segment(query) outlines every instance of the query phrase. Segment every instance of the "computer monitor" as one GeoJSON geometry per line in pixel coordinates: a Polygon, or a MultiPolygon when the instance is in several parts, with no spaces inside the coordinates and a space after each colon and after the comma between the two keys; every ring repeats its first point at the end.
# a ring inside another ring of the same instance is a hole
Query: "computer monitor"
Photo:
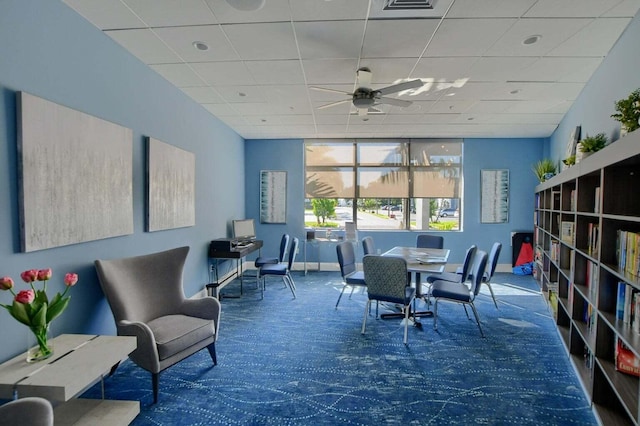
{"type": "Polygon", "coordinates": [[[255,232],[254,219],[245,219],[241,220],[233,220],[232,223],[233,233],[233,237],[239,241],[249,241],[255,239],[255,232]]]}

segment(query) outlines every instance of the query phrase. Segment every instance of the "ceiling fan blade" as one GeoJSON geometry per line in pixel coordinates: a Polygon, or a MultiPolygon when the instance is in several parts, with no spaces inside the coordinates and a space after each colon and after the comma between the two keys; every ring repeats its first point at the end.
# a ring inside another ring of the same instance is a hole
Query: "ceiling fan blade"
{"type": "Polygon", "coordinates": [[[419,79],[409,81],[389,86],[377,90],[375,91],[381,95],[385,95],[402,91],[415,88],[421,87],[424,83],[419,79]]]}
{"type": "Polygon", "coordinates": [[[364,67],[357,70],[357,83],[359,88],[371,88],[372,74],[372,73],[369,68],[364,67]]]}
{"type": "Polygon", "coordinates": [[[343,100],[334,102],[317,107],[318,110],[323,109],[329,108],[335,106],[346,103],[351,102],[353,101],[350,99],[345,99],[347,100],[343,100]]]}
{"type": "Polygon", "coordinates": [[[326,92],[335,93],[345,94],[351,96],[353,95],[353,93],[344,91],[326,88],[314,86],[310,86],[309,89],[315,90],[318,91],[322,91],[326,92]]]}
{"type": "Polygon", "coordinates": [[[377,98],[377,102],[391,105],[401,107],[406,107],[412,104],[414,102],[410,101],[402,100],[394,98],[385,97],[377,98]]]}

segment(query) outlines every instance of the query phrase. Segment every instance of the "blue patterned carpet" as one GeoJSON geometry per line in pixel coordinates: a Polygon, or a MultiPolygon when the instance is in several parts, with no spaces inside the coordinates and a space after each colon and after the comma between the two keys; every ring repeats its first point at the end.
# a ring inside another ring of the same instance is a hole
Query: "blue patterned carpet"
{"type": "MultiPolygon", "coordinates": [[[[496,310],[485,286],[476,303],[487,338],[481,338],[476,323],[468,320],[461,305],[441,303],[438,330],[434,332],[431,318],[422,318],[423,328],[409,327],[409,346],[403,345],[401,320],[368,318],[366,335],[360,333],[366,296],[358,292],[349,300],[347,292],[337,310],[333,309],[342,283],[337,272],[313,272],[306,277],[294,273],[298,290],[297,300],[276,278],[268,281],[264,300],[259,300],[259,292],[245,283],[245,295],[239,299],[224,299],[218,351],[218,365],[213,368],[206,349],[160,374],[160,403],[153,405],[150,375],[127,360],[105,383],[106,398],[141,400],[141,411],[133,425],[442,425],[593,425],[597,424],[560,341],[549,313],[531,277],[495,274],[493,287],[499,301],[500,311],[496,310]]],[[[99,387],[93,387],[86,396],[99,396],[99,387]]],[[[233,291],[238,287],[232,284],[224,290],[233,291]]]]}

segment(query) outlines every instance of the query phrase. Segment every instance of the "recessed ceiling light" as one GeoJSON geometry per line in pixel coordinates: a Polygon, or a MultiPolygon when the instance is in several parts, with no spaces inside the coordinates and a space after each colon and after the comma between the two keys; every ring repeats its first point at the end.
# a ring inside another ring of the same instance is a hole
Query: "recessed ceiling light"
{"type": "Polygon", "coordinates": [[[516,94],[520,92],[520,90],[519,89],[516,89],[512,90],[508,93],[512,94],[516,94]]]}
{"type": "Polygon", "coordinates": [[[448,97],[452,96],[455,96],[455,93],[448,93],[444,96],[450,96],[448,97]]]}
{"type": "Polygon", "coordinates": [[[242,92],[239,92],[238,95],[240,97],[245,97],[247,96],[246,93],[242,92]]]}
{"type": "Polygon", "coordinates": [[[227,3],[233,8],[240,11],[256,11],[262,8],[265,4],[265,0],[226,0],[227,3]]]}
{"type": "Polygon", "coordinates": [[[210,48],[209,47],[205,42],[199,41],[195,41],[191,44],[198,50],[202,51],[206,51],[210,48]]]}
{"type": "Polygon", "coordinates": [[[524,39],[522,43],[525,45],[531,45],[536,43],[543,37],[540,35],[532,35],[524,39]]]}

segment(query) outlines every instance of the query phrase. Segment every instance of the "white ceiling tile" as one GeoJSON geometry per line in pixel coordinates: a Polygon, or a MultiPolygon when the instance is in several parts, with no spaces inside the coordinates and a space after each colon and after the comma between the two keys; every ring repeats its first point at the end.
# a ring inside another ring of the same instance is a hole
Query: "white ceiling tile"
{"type": "Polygon", "coordinates": [[[260,22],[288,22],[292,19],[289,7],[289,0],[267,0],[262,8],[258,10],[248,12],[235,9],[230,6],[226,0],[206,0],[206,2],[212,10],[219,23],[237,23],[260,22]]]}
{"type": "Polygon", "coordinates": [[[223,100],[231,104],[238,103],[255,103],[266,102],[266,98],[263,92],[259,86],[226,86],[216,85],[214,89],[219,93],[223,100]]]}
{"type": "Polygon", "coordinates": [[[170,26],[181,26],[194,25],[215,24],[217,21],[208,6],[201,0],[121,0],[126,4],[142,19],[151,27],[170,26]]]}
{"type": "Polygon", "coordinates": [[[601,62],[601,58],[571,57],[545,57],[538,59],[530,58],[533,63],[518,72],[511,75],[510,81],[542,81],[553,82],[557,81],[586,83],[597,68],[601,62]]]}
{"type": "Polygon", "coordinates": [[[472,56],[470,57],[424,57],[420,59],[411,75],[412,78],[430,79],[433,81],[446,81],[451,82],[459,79],[468,78],[468,71],[471,67],[479,58],[472,56]]]}
{"type": "Polygon", "coordinates": [[[156,65],[151,65],[152,68],[166,79],[176,86],[180,88],[186,87],[201,86],[206,83],[186,64],[160,64],[156,65]]]}
{"type": "Polygon", "coordinates": [[[335,0],[329,1],[307,0],[296,0],[290,2],[291,8],[291,13],[294,20],[299,21],[306,21],[323,20],[327,21],[334,20],[341,20],[364,19],[366,18],[369,6],[369,0],[335,0]]]}
{"type": "Polygon", "coordinates": [[[607,18],[592,21],[589,25],[551,51],[548,55],[555,56],[577,56],[604,57],[606,55],[622,33],[630,21],[630,18],[607,18]]]}
{"type": "Polygon", "coordinates": [[[72,8],[95,26],[101,29],[122,29],[145,28],[145,23],[139,18],[127,7],[122,2],[118,1],[90,0],[63,0],[63,2],[72,8]]]}
{"type": "Polygon", "coordinates": [[[551,84],[541,90],[531,94],[527,99],[534,100],[575,100],[578,96],[584,87],[584,84],[580,83],[554,83],[556,84],[551,84]]]}
{"type": "Polygon", "coordinates": [[[635,16],[640,8],[640,0],[624,0],[601,16],[606,17],[629,17],[631,18],[635,16]]]}
{"type": "Polygon", "coordinates": [[[381,20],[377,20],[368,22],[366,29],[362,51],[362,58],[405,57],[419,57],[423,51],[438,25],[438,20],[404,20],[402,23],[402,31],[398,31],[397,25],[397,21],[381,20]]]}
{"type": "Polygon", "coordinates": [[[157,28],[153,30],[171,49],[185,61],[190,62],[203,62],[216,61],[237,60],[239,57],[218,25],[206,25],[202,26],[177,27],[157,28]],[[194,42],[200,42],[204,43],[209,47],[208,50],[199,50],[194,46],[194,42]]]}
{"type": "MultiPolygon", "coordinates": [[[[204,107],[211,112],[214,116],[220,117],[239,116],[238,112],[227,104],[203,104],[204,107]]],[[[227,120],[225,117],[224,121],[227,122],[227,120]]]]}
{"type": "Polygon", "coordinates": [[[476,101],[470,100],[460,100],[442,99],[434,103],[434,104],[429,111],[429,113],[440,113],[445,114],[458,113],[462,113],[468,110],[476,101]]]}
{"type": "Polygon", "coordinates": [[[349,84],[355,85],[356,75],[358,63],[357,59],[320,59],[316,60],[303,60],[302,63],[307,83],[311,85],[349,84]]]}
{"type": "Polygon", "coordinates": [[[487,56],[541,56],[546,54],[588,25],[592,21],[589,19],[555,19],[551,20],[539,19],[522,19],[513,25],[486,53],[487,56]],[[540,35],[541,37],[537,43],[527,45],[522,42],[526,39],[534,35],[540,35]]]}
{"type": "Polygon", "coordinates": [[[304,59],[314,59],[331,58],[335,59],[344,58],[357,58],[360,56],[365,23],[364,19],[361,21],[332,21],[310,22],[295,22],[294,26],[301,56],[304,59]]]}
{"type": "Polygon", "coordinates": [[[483,57],[478,59],[468,71],[467,76],[471,81],[496,82],[514,80],[517,75],[532,65],[536,60],[536,58],[530,57],[483,57]]]}
{"type": "Polygon", "coordinates": [[[538,0],[484,0],[480,1],[476,0],[456,0],[447,15],[448,18],[499,18],[497,17],[507,18],[511,17],[516,18],[520,17],[538,0]]]}
{"type": "Polygon", "coordinates": [[[213,88],[206,86],[199,87],[182,87],[182,91],[192,98],[197,102],[202,104],[207,103],[224,103],[224,101],[217,92],[213,88]]]}
{"type": "Polygon", "coordinates": [[[432,40],[424,56],[434,56],[438,57],[455,56],[482,56],[517,20],[504,18],[502,19],[445,19],[432,40]]]}
{"type": "Polygon", "coordinates": [[[172,63],[182,62],[178,56],[173,52],[150,29],[134,29],[132,30],[121,30],[105,31],[105,33],[134,55],[147,64],[172,63]]]}
{"type": "Polygon", "coordinates": [[[346,125],[349,120],[349,114],[332,114],[326,113],[328,114],[315,114],[315,120],[318,125],[346,125]]]}
{"type": "Polygon", "coordinates": [[[261,103],[237,103],[232,105],[233,109],[243,116],[260,116],[265,114],[268,110],[268,105],[265,101],[261,103]]]}
{"type": "Polygon", "coordinates": [[[252,75],[255,81],[259,84],[304,84],[305,82],[300,61],[296,59],[294,60],[251,61],[245,63],[249,71],[252,75]]]}
{"type": "Polygon", "coordinates": [[[192,64],[193,69],[209,84],[214,85],[229,85],[254,84],[253,78],[243,62],[234,61],[232,62],[217,62],[195,63],[192,64]]]}
{"type": "Polygon", "coordinates": [[[480,101],[476,102],[471,106],[467,109],[466,113],[471,114],[476,114],[480,113],[489,114],[493,114],[505,112],[510,111],[515,108],[518,103],[524,101],[491,101],[487,100],[485,101],[480,101]]]}
{"type": "Polygon", "coordinates": [[[273,23],[267,24],[263,23],[249,24],[223,25],[222,29],[226,34],[229,40],[240,56],[243,60],[270,59],[298,59],[298,52],[292,26],[288,21],[283,23],[273,23]]]}
{"type": "Polygon", "coordinates": [[[570,18],[581,17],[598,17],[621,2],[618,0],[564,0],[560,1],[556,0],[538,0],[526,13],[525,17],[538,17],[547,18],[566,17],[570,18]]]}
{"type": "MultiPolygon", "coordinates": [[[[417,62],[414,58],[383,58],[377,59],[363,58],[360,63],[360,67],[366,67],[370,69],[372,73],[372,83],[375,88],[380,88],[375,86],[394,84],[406,80],[417,62]]],[[[354,71],[354,83],[356,75],[354,71]]]]}
{"type": "Polygon", "coordinates": [[[280,116],[269,115],[263,114],[265,115],[247,116],[244,120],[249,124],[255,126],[264,126],[283,125],[279,117],[280,116]]]}

